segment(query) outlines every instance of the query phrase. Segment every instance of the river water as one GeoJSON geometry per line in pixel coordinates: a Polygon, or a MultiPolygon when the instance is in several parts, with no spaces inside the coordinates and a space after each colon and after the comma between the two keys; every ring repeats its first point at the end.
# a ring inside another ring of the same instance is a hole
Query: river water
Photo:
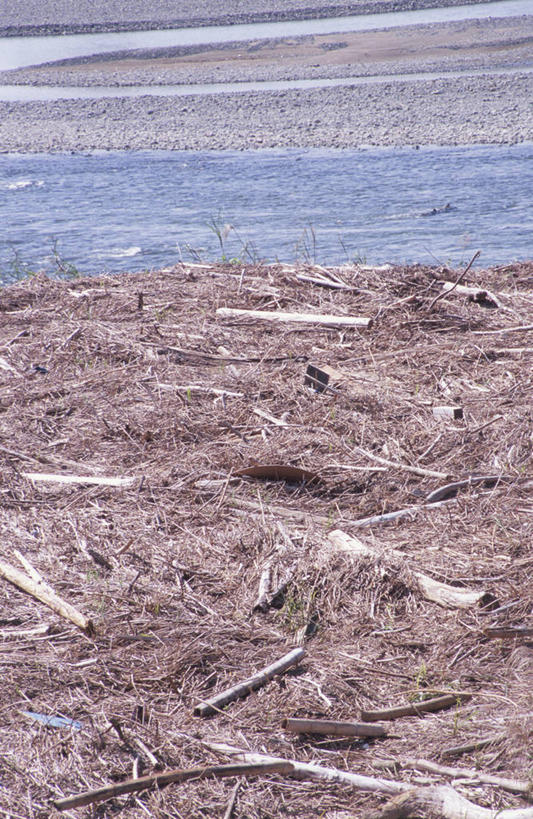
{"type": "Polygon", "coordinates": [[[445,263],[457,266],[481,249],[480,265],[491,265],[533,257],[533,215],[530,195],[533,188],[533,143],[513,146],[433,147],[391,149],[225,152],[120,152],[85,155],[0,155],[0,219],[3,240],[0,244],[0,281],[8,282],[22,273],[41,269],[54,270],[53,250],[85,274],[159,268],[182,260],[257,259],[337,264],[358,259],[369,263],[400,262],[445,263]]]}

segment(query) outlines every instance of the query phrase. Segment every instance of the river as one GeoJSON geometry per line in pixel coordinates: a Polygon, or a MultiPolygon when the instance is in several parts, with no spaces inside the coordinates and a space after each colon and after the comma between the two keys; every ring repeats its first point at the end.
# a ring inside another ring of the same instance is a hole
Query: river
{"type": "Polygon", "coordinates": [[[222,152],[120,152],[83,155],[0,155],[0,222],[3,226],[3,240],[0,246],[0,280],[6,282],[33,270],[55,270],[53,250],[84,274],[158,268],[181,261],[218,259],[308,261],[332,265],[361,259],[369,263],[410,262],[461,264],[478,249],[483,252],[478,264],[491,265],[532,257],[533,216],[530,203],[533,186],[533,143],[513,146],[430,147],[394,149],[222,152]]]}

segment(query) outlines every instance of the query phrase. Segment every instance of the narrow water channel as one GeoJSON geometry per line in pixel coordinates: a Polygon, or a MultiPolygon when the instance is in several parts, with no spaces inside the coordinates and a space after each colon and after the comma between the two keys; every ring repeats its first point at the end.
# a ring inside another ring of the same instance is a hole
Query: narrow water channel
{"type": "Polygon", "coordinates": [[[507,17],[532,13],[533,0],[497,0],[479,4],[399,12],[283,22],[146,31],[38,37],[14,37],[0,38],[0,70],[8,70],[46,62],[133,49],[149,49],[292,36],[349,32],[425,23],[433,23],[465,19],[479,19],[507,17]]]}

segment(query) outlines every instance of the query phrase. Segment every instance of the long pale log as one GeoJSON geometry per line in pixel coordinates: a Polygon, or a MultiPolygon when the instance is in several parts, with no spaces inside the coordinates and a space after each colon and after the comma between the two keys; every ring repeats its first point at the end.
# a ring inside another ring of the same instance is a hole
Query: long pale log
{"type": "Polygon", "coordinates": [[[447,708],[469,700],[471,696],[463,694],[459,695],[446,695],[414,703],[373,711],[361,711],[361,719],[371,722],[385,720],[390,720],[407,716],[416,716],[422,713],[433,712],[447,708]]]}
{"type": "Polygon", "coordinates": [[[194,779],[204,779],[210,777],[217,777],[254,776],[272,773],[278,773],[287,774],[292,772],[292,764],[283,760],[272,762],[261,762],[250,764],[219,765],[170,771],[129,780],[86,792],[53,802],[56,808],[62,811],[84,806],[112,798],[121,795],[153,788],[161,788],[173,783],[181,783],[194,779]]]}
{"type": "Polygon", "coordinates": [[[248,694],[264,685],[277,675],[283,673],[291,667],[299,663],[306,653],[304,648],[295,648],[278,660],[244,681],[221,692],[208,700],[202,702],[193,709],[195,715],[204,717],[215,713],[229,703],[248,694]]]}
{"type": "Polygon", "coordinates": [[[370,725],[361,723],[297,718],[285,718],[282,722],[282,727],[287,731],[295,733],[306,733],[335,736],[340,737],[377,737],[386,736],[386,730],[384,726],[378,725],[370,725]]]}
{"type": "Polygon", "coordinates": [[[529,782],[510,779],[487,774],[475,769],[457,768],[440,765],[429,760],[419,759],[408,759],[400,762],[400,767],[406,767],[450,777],[456,779],[466,779],[495,786],[513,793],[522,794],[526,794],[531,793],[531,786],[529,782]]]}
{"type": "Polygon", "coordinates": [[[424,819],[533,819],[533,807],[500,810],[481,807],[462,796],[449,786],[433,786],[412,789],[392,799],[380,810],[365,814],[363,819],[409,819],[409,817],[424,817],[424,819]]]}
{"type": "MultiPolygon", "coordinates": [[[[344,785],[349,785],[359,790],[370,792],[388,794],[397,794],[410,790],[410,785],[395,781],[361,775],[312,763],[304,763],[294,760],[290,760],[292,767],[291,776],[298,779],[325,782],[332,782],[344,785]]],[[[262,762],[276,762],[287,761],[280,758],[262,754],[248,752],[225,743],[210,743],[205,744],[214,751],[235,757],[250,764],[262,762]]]]}
{"type": "Polygon", "coordinates": [[[22,475],[33,482],[50,482],[68,484],[80,484],[102,486],[112,486],[117,487],[126,486],[130,486],[137,480],[133,477],[118,477],[80,476],[61,474],[25,472],[22,475]]]}
{"type": "MultiPolygon", "coordinates": [[[[449,608],[468,608],[474,605],[482,603],[487,597],[487,591],[474,591],[469,589],[454,587],[431,578],[420,572],[413,572],[423,596],[430,601],[449,608]]],[[[377,551],[363,543],[357,538],[349,536],[341,530],[335,530],[328,535],[329,541],[339,550],[356,556],[376,558],[380,556],[377,551]]],[[[389,550],[386,555],[405,562],[405,554],[396,550],[389,550]]]]}
{"type": "Polygon", "coordinates": [[[72,622],[88,634],[94,633],[93,623],[69,603],[61,599],[46,583],[35,580],[4,561],[0,561],[0,576],[46,605],[62,617],[72,622]]]}
{"type": "Polygon", "coordinates": [[[294,313],[279,311],[268,311],[228,308],[221,307],[217,309],[216,315],[225,318],[246,317],[266,321],[284,323],[301,323],[329,327],[356,327],[369,328],[372,323],[372,319],[365,317],[341,316],[330,314],[294,313]]]}

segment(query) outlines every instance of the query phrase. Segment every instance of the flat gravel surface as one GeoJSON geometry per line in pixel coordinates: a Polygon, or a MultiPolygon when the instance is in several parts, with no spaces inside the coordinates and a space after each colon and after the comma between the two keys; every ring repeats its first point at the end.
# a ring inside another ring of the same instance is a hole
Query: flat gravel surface
{"type": "Polygon", "coordinates": [[[145,0],[41,0],[3,0],[0,4],[0,33],[16,34],[31,31],[37,33],[65,31],[112,30],[127,30],[138,27],[147,28],[163,27],[172,25],[181,26],[306,18],[402,10],[471,4],[485,0],[339,0],[329,3],[322,0],[226,0],[153,0],[147,4],[145,0]]]}
{"type": "MultiPolygon", "coordinates": [[[[194,83],[382,75],[382,82],[317,89],[155,96],[62,100],[50,102],[0,102],[0,152],[44,152],[129,149],[229,149],[424,145],[507,144],[533,140],[533,74],[523,70],[533,64],[533,15],[520,18],[419,26],[375,32],[282,40],[182,51],[136,53],[112,59],[87,60],[0,75],[0,84],[149,85],[184,83],[194,92],[194,83]],[[406,81],[394,75],[422,71],[444,71],[441,78],[406,81]],[[457,77],[445,72],[466,68],[478,72],[457,77]],[[512,73],[495,73],[504,66],[512,73]]],[[[81,22],[143,14],[144,4],[132,1],[112,5],[100,2],[37,4],[34,21],[45,21],[54,8],[60,20],[74,4],[81,22]]],[[[250,13],[286,11],[298,5],[297,0],[279,0],[275,8],[264,0],[255,0],[246,6],[250,13]]],[[[177,4],[157,1],[150,8],[153,21],[172,16],[177,4]]],[[[18,2],[4,0],[2,20],[17,19],[18,2]]],[[[332,12],[337,6],[306,0],[306,6],[332,12]]],[[[180,3],[180,13],[192,13],[201,6],[191,2],[180,3]]],[[[223,6],[228,13],[242,5],[231,0],[223,6]]],[[[200,7],[215,14],[215,4],[209,0],[200,7]]],[[[361,3],[340,4],[352,8],[361,3]]]]}

